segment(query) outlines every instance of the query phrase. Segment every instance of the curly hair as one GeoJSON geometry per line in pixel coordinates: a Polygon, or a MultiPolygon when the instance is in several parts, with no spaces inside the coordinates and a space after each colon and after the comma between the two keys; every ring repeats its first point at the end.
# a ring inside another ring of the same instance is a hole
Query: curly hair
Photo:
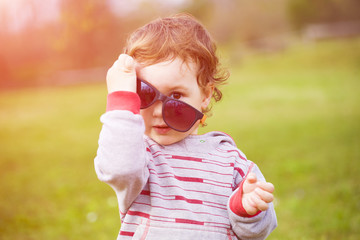
{"type": "Polygon", "coordinates": [[[214,89],[212,97],[215,101],[219,101],[222,97],[222,93],[218,87],[224,83],[229,77],[229,72],[220,67],[219,59],[216,54],[216,45],[210,34],[201,23],[198,22],[195,18],[188,14],[183,13],[164,18],[159,18],[141,27],[133,32],[128,39],[125,49],[125,53],[131,56],[137,61],[146,66],[169,60],[172,60],[178,57],[182,59],[185,63],[192,61],[196,63],[198,67],[197,80],[199,86],[203,89],[210,84],[214,89]]]}

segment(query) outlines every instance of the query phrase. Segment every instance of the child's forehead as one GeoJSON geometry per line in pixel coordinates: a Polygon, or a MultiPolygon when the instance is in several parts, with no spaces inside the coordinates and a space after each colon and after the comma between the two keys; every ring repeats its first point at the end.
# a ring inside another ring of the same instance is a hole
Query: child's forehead
{"type": "Polygon", "coordinates": [[[197,84],[197,65],[193,62],[185,62],[178,58],[169,60],[146,66],[140,66],[138,73],[138,77],[153,84],[155,87],[162,88],[166,90],[169,89],[180,88],[187,89],[196,86],[193,84],[197,84]]]}
{"type": "Polygon", "coordinates": [[[153,64],[143,65],[140,63],[138,67],[139,72],[146,75],[148,74],[157,75],[166,75],[166,74],[175,76],[173,77],[176,78],[181,78],[190,75],[197,75],[198,68],[196,63],[193,61],[185,61],[179,58],[174,58],[176,59],[172,59],[159,62],[153,64]]]}
{"type": "Polygon", "coordinates": [[[165,59],[155,60],[150,61],[152,60],[145,61],[143,64],[141,60],[139,61],[139,65],[144,68],[147,67],[154,67],[173,68],[177,68],[181,70],[182,71],[197,70],[198,67],[196,61],[193,59],[187,58],[185,59],[179,56],[175,56],[177,57],[169,57],[165,59]]]}

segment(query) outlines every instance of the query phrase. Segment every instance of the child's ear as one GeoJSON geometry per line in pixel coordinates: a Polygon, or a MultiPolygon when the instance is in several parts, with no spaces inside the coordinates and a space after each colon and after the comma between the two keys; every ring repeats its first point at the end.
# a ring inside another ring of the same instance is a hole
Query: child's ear
{"type": "Polygon", "coordinates": [[[201,107],[202,110],[205,110],[208,106],[210,103],[213,93],[214,89],[214,85],[210,84],[207,85],[207,86],[203,88],[203,97],[201,107]]]}

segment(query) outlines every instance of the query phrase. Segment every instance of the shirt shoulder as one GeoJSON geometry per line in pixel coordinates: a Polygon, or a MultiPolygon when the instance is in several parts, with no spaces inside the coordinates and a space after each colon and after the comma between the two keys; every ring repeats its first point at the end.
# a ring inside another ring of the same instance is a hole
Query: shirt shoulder
{"type": "Polygon", "coordinates": [[[210,132],[207,134],[205,134],[211,144],[212,148],[218,152],[222,152],[223,154],[230,155],[236,155],[243,160],[247,160],[245,155],[237,146],[234,140],[230,135],[223,132],[210,132]]]}
{"type": "Polygon", "coordinates": [[[215,153],[220,156],[225,157],[235,156],[243,160],[247,160],[245,154],[237,147],[235,142],[231,136],[223,132],[213,131],[200,135],[190,135],[181,141],[170,145],[164,146],[158,144],[150,138],[145,136],[145,143],[151,152],[176,153],[188,154],[198,156],[210,155],[215,153]]]}

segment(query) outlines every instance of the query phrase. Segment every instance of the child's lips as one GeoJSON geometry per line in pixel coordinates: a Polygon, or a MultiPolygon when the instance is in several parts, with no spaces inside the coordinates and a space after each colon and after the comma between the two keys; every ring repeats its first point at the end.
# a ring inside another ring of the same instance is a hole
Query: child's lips
{"type": "Polygon", "coordinates": [[[167,133],[172,129],[166,125],[157,125],[153,126],[153,127],[158,134],[165,134],[167,133]]]}

